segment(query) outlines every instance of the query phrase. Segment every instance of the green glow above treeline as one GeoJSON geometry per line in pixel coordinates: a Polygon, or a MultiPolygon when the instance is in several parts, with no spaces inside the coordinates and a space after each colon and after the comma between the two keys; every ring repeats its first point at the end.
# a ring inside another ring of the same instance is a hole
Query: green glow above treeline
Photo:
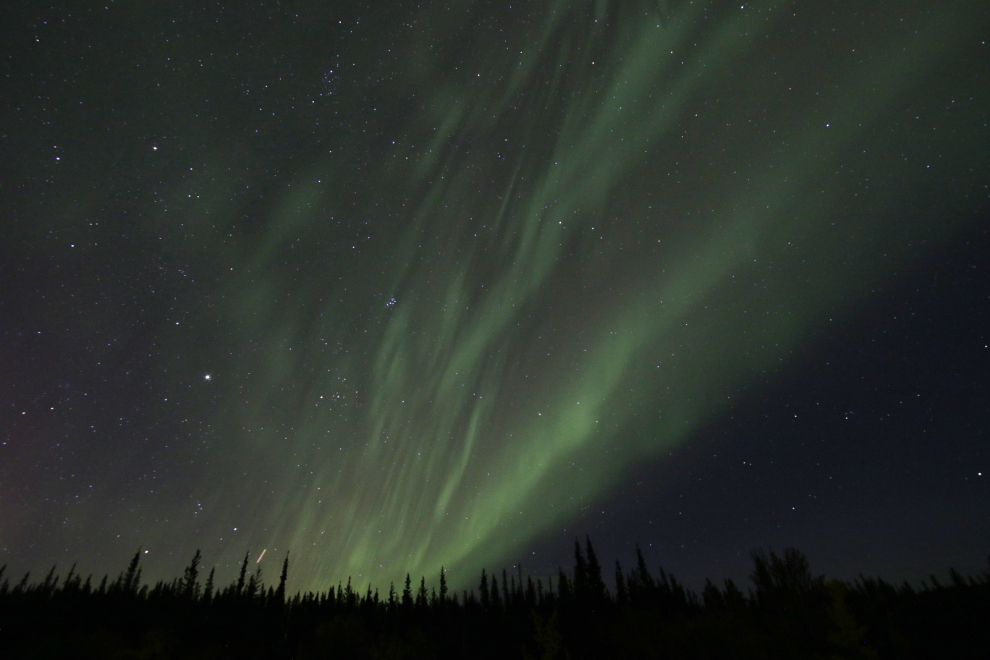
{"type": "MultiPolygon", "coordinates": [[[[402,68],[368,100],[344,84],[339,112],[352,122],[278,180],[256,175],[269,193],[248,230],[228,199],[233,183],[214,183],[215,194],[187,208],[201,223],[173,233],[179,250],[186,230],[209,241],[229,232],[210,309],[221,331],[185,338],[205,365],[220,362],[210,386],[226,392],[206,414],[230,464],[193,483],[191,491],[215,511],[194,528],[236,561],[246,548],[290,551],[304,590],[355,577],[357,585],[437,573],[443,564],[454,588],[571,520],[582,508],[608,495],[632,464],[659,459],[797,354],[823,325],[850,318],[862,294],[924,254],[913,242],[949,237],[977,206],[959,195],[980,152],[960,134],[932,130],[931,121],[906,126],[905,106],[925,106],[927,91],[976,36],[975,5],[910,13],[907,24],[890,17],[835,13],[812,3],[623,3],[527,3],[526,17],[469,3],[444,3],[423,9],[391,45],[402,68]]],[[[236,156],[209,148],[217,172],[236,156]]],[[[376,57],[366,44],[339,57],[376,57]]]]}

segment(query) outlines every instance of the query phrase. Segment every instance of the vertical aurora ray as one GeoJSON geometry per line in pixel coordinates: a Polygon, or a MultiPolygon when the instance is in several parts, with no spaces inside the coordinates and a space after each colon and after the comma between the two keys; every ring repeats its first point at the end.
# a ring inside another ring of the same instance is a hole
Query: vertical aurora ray
{"type": "MultiPolygon", "coordinates": [[[[678,444],[718,413],[755,378],[780,367],[827,319],[853,312],[858,293],[903,268],[912,256],[911,241],[947,237],[976,205],[947,211],[942,228],[926,227],[911,210],[949,197],[942,184],[966,176],[979,152],[942,164],[936,178],[913,157],[927,149],[954,148],[956,138],[882,130],[900,105],[913,102],[977,31],[976,8],[932,9],[922,30],[897,29],[880,44],[854,15],[823,18],[822,35],[790,36],[794,11],[817,11],[810,3],[763,2],[735,9],[716,3],[657,4],[560,2],[515,20],[510,14],[480,21],[482,9],[465,4],[460,48],[437,46],[451,30],[448,7],[428,9],[417,21],[424,29],[408,45],[406,79],[420,103],[356,211],[378,222],[400,217],[400,237],[370,256],[340,258],[320,272],[297,278],[284,263],[286,250],[326,231],[316,203],[338,194],[348,174],[330,157],[298,176],[271,214],[258,247],[245,260],[252,279],[230,283],[226,314],[237,329],[242,372],[253,374],[242,403],[230,404],[217,423],[237,434],[244,468],[230,472],[235,482],[261,459],[267,466],[264,493],[251,494],[244,477],[243,499],[256,547],[291,547],[306,589],[355,575],[379,585],[408,573],[431,575],[446,565],[455,585],[561,523],[615,484],[627,467],[678,444]],[[340,183],[333,194],[312,180],[340,183]],[[840,29],[842,45],[823,36],[840,29]],[[821,64],[809,75],[805,57],[821,64]]],[[[229,498],[230,483],[202,485],[203,495],[229,498]]]]}

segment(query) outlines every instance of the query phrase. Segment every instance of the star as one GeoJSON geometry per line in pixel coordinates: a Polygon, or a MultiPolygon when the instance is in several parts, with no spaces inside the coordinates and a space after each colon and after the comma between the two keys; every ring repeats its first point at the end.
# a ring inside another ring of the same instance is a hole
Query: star
{"type": "Polygon", "coordinates": [[[211,374],[205,374],[204,379],[204,380],[208,381],[212,380],[211,374]]]}

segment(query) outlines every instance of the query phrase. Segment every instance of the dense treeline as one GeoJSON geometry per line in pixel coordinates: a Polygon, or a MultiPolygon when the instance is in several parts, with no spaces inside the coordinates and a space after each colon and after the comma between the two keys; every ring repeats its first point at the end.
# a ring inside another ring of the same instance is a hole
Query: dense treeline
{"type": "Polygon", "coordinates": [[[276,587],[264,584],[260,569],[249,575],[246,555],[236,582],[223,588],[215,587],[213,570],[202,582],[198,550],[181,579],[142,586],[139,552],[116,580],[83,578],[72,568],[65,577],[56,576],[54,567],[43,580],[30,583],[30,573],[13,586],[0,568],[0,656],[14,658],[528,658],[877,658],[990,657],[990,574],[968,579],[951,570],[947,584],[934,578],[918,587],[865,577],[850,583],[813,576],[804,556],[796,550],[753,552],[752,585],[744,592],[729,579],[720,586],[708,581],[699,597],[662,569],[653,575],[637,548],[637,565],[625,572],[616,561],[614,594],[606,586],[596,554],[589,539],[583,549],[576,542],[574,570],[544,581],[502,571],[500,575],[482,570],[476,591],[449,592],[442,568],[436,585],[428,587],[424,576],[416,586],[408,575],[399,590],[356,592],[349,582],[323,592],[286,596],[287,555],[276,587]]]}

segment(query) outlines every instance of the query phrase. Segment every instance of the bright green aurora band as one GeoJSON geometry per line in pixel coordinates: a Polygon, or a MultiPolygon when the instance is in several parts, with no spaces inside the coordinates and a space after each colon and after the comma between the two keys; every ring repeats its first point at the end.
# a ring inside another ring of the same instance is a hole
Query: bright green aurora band
{"type": "MultiPolygon", "coordinates": [[[[946,3],[911,12],[908,25],[892,15],[868,21],[837,6],[808,2],[708,3],[598,2],[533,2],[486,21],[487,4],[436,3],[414,17],[391,46],[403,68],[366,114],[409,110],[389,125],[388,151],[352,174],[373,139],[351,132],[331,139],[329,149],[268,186],[277,186],[258,235],[237,234],[240,214],[226,211],[234,193],[217,179],[237,158],[218,147],[204,173],[199,201],[173,199],[168,214],[200,219],[195,231],[225,242],[217,261],[228,272],[211,310],[219,336],[187,335],[190,353],[208,348],[218,357],[202,363],[218,400],[210,419],[212,438],[224,447],[224,463],[191,487],[207,511],[194,527],[232,563],[246,550],[291,553],[298,588],[324,588],[352,575],[359,586],[447,570],[453,586],[468,586],[481,566],[496,567],[609,492],[635,463],[657,459],[730,406],[745,389],[783,366],[823,325],[849,318],[863,293],[909,266],[922,248],[952,234],[978,205],[966,197],[981,150],[960,135],[903,125],[905,107],[924,106],[927,91],[976,38],[980,3],[946,3]],[[368,227],[327,242],[345,216],[368,227]],[[805,13],[821,12],[818,30],[791,31],[805,13]]],[[[962,88],[961,102],[979,90],[962,88]]]]}

